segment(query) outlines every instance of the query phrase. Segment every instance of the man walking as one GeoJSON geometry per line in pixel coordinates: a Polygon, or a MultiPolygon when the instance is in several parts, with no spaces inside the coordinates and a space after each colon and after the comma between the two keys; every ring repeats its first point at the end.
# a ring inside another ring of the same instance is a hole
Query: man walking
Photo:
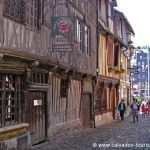
{"type": "Polygon", "coordinates": [[[139,106],[137,101],[134,97],[133,100],[133,101],[130,107],[132,110],[133,121],[135,124],[135,118],[138,123],[138,116],[139,106]]]}
{"type": "Polygon", "coordinates": [[[124,119],[124,112],[126,111],[126,107],[124,101],[124,99],[121,99],[121,101],[118,106],[118,109],[120,112],[121,121],[125,120],[124,119]]]}

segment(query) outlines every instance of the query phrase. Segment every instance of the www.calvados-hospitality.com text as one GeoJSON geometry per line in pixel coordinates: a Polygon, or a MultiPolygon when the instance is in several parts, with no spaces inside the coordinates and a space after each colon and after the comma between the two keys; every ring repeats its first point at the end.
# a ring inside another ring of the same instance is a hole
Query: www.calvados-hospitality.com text
{"type": "Polygon", "coordinates": [[[115,148],[120,147],[120,148],[123,147],[130,148],[131,147],[144,148],[150,148],[150,143],[142,143],[128,144],[129,143],[122,144],[124,143],[118,144],[120,143],[107,144],[93,143],[93,145],[92,146],[96,148],[102,148],[113,147],[117,147],[115,148]]]}

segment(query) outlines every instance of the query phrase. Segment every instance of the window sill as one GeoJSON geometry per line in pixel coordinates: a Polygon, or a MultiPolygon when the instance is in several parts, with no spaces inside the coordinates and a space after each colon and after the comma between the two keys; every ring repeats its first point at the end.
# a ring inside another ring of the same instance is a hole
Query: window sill
{"type": "Polygon", "coordinates": [[[16,137],[24,134],[28,132],[29,126],[29,124],[27,123],[20,123],[22,124],[13,125],[2,127],[0,129],[0,141],[3,140],[4,140],[16,137]]]}

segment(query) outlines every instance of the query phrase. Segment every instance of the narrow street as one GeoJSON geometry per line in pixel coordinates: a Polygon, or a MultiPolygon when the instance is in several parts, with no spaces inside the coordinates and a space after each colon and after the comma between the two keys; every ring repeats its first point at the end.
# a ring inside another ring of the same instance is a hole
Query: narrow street
{"type": "Polygon", "coordinates": [[[107,150],[125,149],[130,150],[136,149],[150,150],[150,115],[146,115],[145,117],[139,116],[139,121],[134,123],[130,114],[131,110],[135,118],[140,107],[143,114],[150,114],[150,27],[149,11],[150,0],[141,1],[133,0],[29,0],[0,0],[0,86],[0,150],[100,150],[98,149],[107,150]],[[119,112],[122,120],[125,111],[125,120],[121,122],[117,120],[119,112]]]}
{"type": "Polygon", "coordinates": [[[70,136],[63,138],[62,139],[47,145],[47,146],[42,147],[36,149],[38,150],[88,150],[109,149],[129,149],[127,150],[139,149],[146,150],[150,149],[150,116],[146,116],[144,117],[140,116],[139,118],[139,122],[133,123],[132,120],[132,116],[127,117],[124,122],[121,122],[115,121],[111,123],[104,125],[103,125],[98,128],[93,129],[89,129],[81,133],[70,136]]]}

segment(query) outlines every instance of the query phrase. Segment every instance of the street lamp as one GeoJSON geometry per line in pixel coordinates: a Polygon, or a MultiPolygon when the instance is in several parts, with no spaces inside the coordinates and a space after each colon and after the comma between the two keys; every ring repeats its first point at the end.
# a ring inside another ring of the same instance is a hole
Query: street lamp
{"type": "Polygon", "coordinates": [[[132,56],[135,52],[136,49],[132,44],[129,48],[129,50],[125,49],[122,51],[124,56],[128,58],[128,60],[131,60],[132,58],[132,56]]]}
{"type": "Polygon", "coordinates": [[[130,52],[131,56],[135,53],[136,48],[132,45],[131,44],[130,49],[129,47],[131,54],[130,52]]]}

